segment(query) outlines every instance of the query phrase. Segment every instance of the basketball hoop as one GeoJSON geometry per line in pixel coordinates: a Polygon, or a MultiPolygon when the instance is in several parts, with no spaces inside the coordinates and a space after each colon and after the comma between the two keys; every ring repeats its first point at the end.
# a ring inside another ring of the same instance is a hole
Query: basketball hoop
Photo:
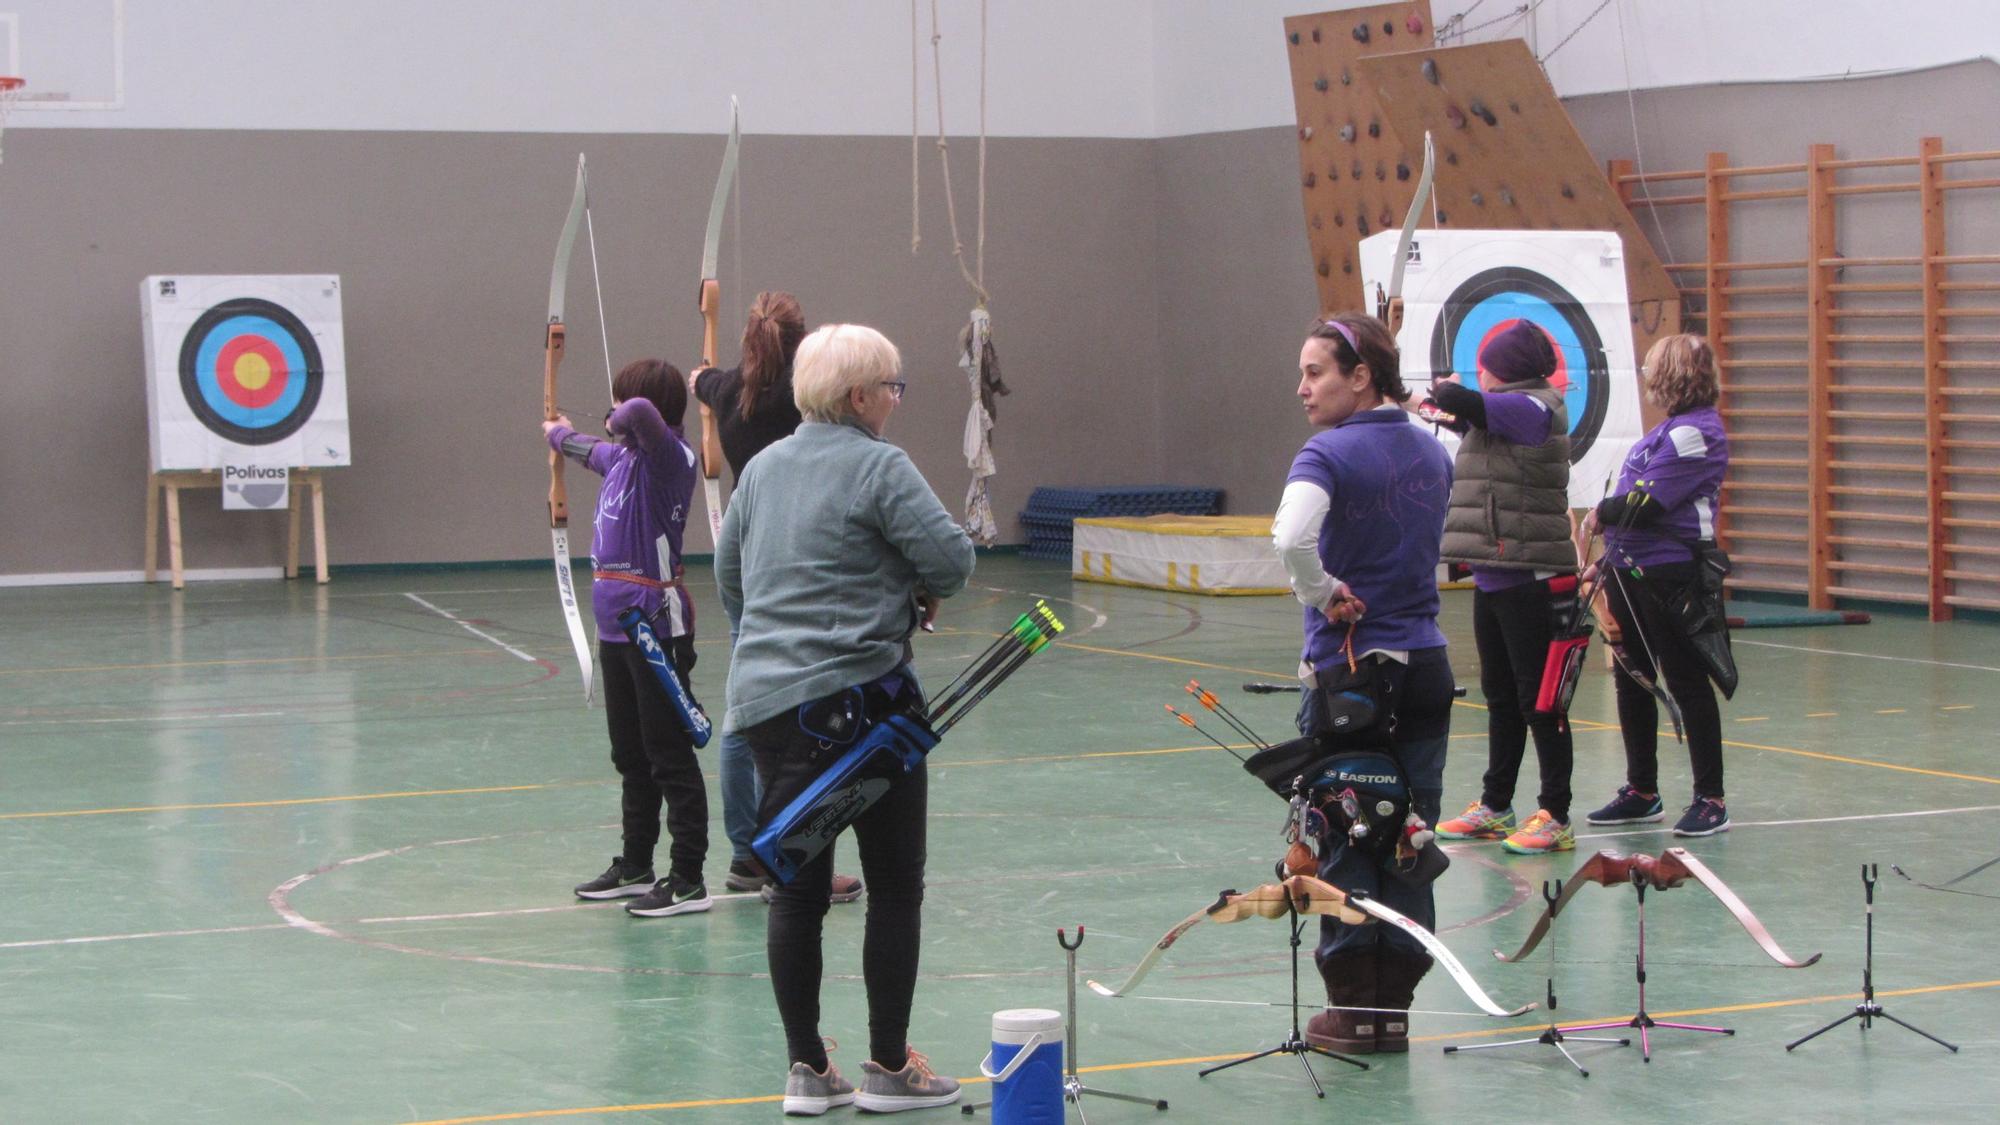
{"type": "Polygon", "coordinates": [[[25,86],[25,80],[18,77],[0,76],[0,132],[4,132],[8,115],[25,86]]]}

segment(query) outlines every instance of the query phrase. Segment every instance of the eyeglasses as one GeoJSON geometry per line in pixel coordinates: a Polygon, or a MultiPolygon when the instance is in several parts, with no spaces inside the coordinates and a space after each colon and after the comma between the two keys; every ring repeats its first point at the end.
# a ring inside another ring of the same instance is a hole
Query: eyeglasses
{"type": "Polygon", "coordinates": [[[900,402],[908,385],[907,381],[899,380],[883,380],[879,385],[889,388],[892,398],[900,402]]]}

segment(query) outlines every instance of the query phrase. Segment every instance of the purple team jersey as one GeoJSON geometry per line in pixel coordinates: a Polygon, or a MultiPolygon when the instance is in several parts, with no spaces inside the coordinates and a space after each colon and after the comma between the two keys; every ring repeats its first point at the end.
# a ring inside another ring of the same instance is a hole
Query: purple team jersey
{"type": "MultiPolygon", "coordinates": [[[[599,572],[630,574],[657,582],[680,577],[683,536],[698,469],[695,454],[676,430],[668,426],[651,401],[636,397],[621,404],[608,419],[608,428],[623,436],[619,442],[601,441],[590,446],[586,466],[604,478],[599,494],[592,545],[593,566],[599,572]]],[[[694,628],[692,602],[684,588],[667,589],[603,577],[593,581],[591,599],[601,641],[629,641],[617,623],[618,615],[629,607],[640,607],[664,636],[692,635],[694,628]]],[[[559,426],[549,434],[550,445],[560,451],[563,440],[576,432],[559,426]]]]}
{"type": "MultiPolygon", "coordinates": [[[[1452,477],[1451,460],[1435,437],[1399,409],[1364,411],[1314,435],[1294,459],[1287,480],[1312,483],[1327,492],[1331,503],[1319,538],[1319,556],[1326,572],[1347,584],[1366,604],[1366,612],[1353,632],[1356,655],[1372,649],[1403,651],[1443,646],[1446,641],[1436,621],[1440,603],[1435,573],[1452,477]]],[[[1347,627],[1330,624],[1320,610],[1304,606],[1304,660],[1319,670],[1339,658],[1347,627]]]]}
{"type": "Polygon", "coordinates": [[[1648,524],[1622,533],[1606,528],[1607,539],[1637,566],[1690,561],[1690,542],[1715,539],[1715,512],[1728,462],[1728,443],[1719,414],[1712,405],[1669,416],[1637,441],[1623,463],[1613,495],[1623,495],[1640,486],[1663,513],[1648,524]]]}

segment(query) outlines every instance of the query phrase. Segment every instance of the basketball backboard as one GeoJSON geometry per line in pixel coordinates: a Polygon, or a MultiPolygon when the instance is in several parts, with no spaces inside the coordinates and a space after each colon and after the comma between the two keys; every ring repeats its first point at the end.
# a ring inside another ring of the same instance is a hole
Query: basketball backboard
{"type": "Polygon", "coordinates": [[[0,74],[24,77],[29,81],[14,107],[16,113],[44,110],[122,110],[124,101],[124,66],[125,0],[0,0],[0,74]]]}

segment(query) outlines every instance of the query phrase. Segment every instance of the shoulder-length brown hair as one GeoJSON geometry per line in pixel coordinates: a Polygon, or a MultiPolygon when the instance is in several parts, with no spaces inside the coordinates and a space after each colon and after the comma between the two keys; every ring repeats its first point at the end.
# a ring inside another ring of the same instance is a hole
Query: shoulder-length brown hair
{"type": "Polygon", "coordinates": [[[806,330],[802,310],[796,298],[786,291],[759,292],[751,308],[742,340],[742,388],[739,411],[743,418],[750,419],[769,391],[791,367],[806,330]]]}
{"type": "Polygon", "coordinates": [[[1699,334],[1685,333],[1664,337],[1655,342],[1648,351],[1642,370],[1642,385],[1647,399],[1670,415],[1715,404],[1719,397],[1719,380],[1713,351],[1707,340],[1699,334]]]}

